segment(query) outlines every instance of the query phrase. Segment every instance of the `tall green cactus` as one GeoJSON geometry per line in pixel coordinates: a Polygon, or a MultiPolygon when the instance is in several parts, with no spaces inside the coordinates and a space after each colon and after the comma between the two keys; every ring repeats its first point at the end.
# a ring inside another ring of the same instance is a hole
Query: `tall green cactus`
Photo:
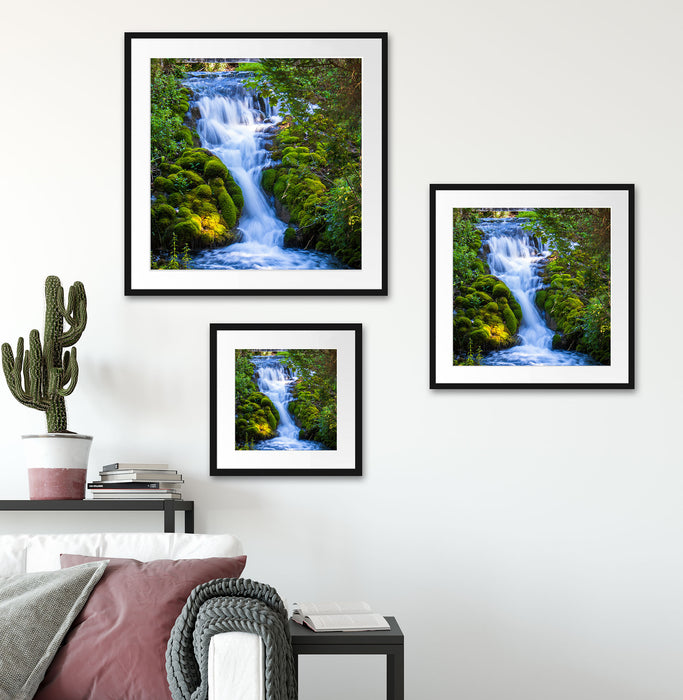
{"type": "Polygon", "coordinates": [[[42,347],[38,330],[32,330],[29,335],[29,349],[24,352],[24,338],[20,337],[17,344],[16,359],[13,355],[11,346],[7,343],[2,344],[2,366],[8,386],[13,396],[23,405],[46,412],[48,432],[67,432],[67,419],[65,405],[65,397],[74,391],[78,377],[78,367],[75,344],[81,337],[87,323],[87,301],[83,284],[77,281],[69,288],[68,305],[64,306],[64,291],[58,276],[48,276],[45,283],[46,308],[44,337],[42,347]],[[64,331],[64,321],[69,326],[64,331]],[[71,351],[63,349],[71,346],[71,351]]]}

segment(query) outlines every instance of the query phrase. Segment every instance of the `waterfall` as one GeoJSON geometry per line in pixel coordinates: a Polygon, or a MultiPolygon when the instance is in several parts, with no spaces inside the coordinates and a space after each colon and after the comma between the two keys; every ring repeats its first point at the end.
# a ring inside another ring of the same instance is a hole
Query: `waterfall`
{"type": "Polygon", "coordinates": [[[240,242],[225,247],[202,251],[193,258],[192,267],[196,269],[327,269],[344,267],[334,256],[314,251],[282,248],[286,224],[277,216],[273,202],[261,187],[262,171],[272,163],[268,146],[281,120],[278,110],[256,92],[244,86],[245,72],[227,72],[192,72],[182,83],[192,91],[193,99],[191,106],[200,110],[196,128],[203,147],[209,149],[227,166],[243,193],[244,205],[238,226],[242,237],[240,242]]]}
{"type": "Polygon", "coordinates": [[[276,437],[256,443],[255,449],[262,450],[315,450],[328,449],[323,445],[315,441],[299,439],[299,428],[296,424],[288,408],[293,398],[292,388],[296,382],[297,377],[282,363],[281,358],[276,355],[255,355],[251,360],[255,367],[257,376],[256,380],[259,391],[269,397],[280,414],[276,437]]]}
{"type": "Polygon", "coordinates": [[[487,261],[492,275],[496,276],[506,284],[521,306],[523,318],[518,330],[519,344],[512,348],[491,353],[483,359],[483,364],[492,365],[579,365],[594,364],[590,357],[581,353],[552,349],[553,332],[547,325],[535,302],[536,292],[544,286],[540,274],[544,261],[550,254],[549,249],[539,240],[527,232],[522,225],[528,220],[521,218],[482,218],[476,226],[482,231],[484,242],[488,249],[487,261]]]}

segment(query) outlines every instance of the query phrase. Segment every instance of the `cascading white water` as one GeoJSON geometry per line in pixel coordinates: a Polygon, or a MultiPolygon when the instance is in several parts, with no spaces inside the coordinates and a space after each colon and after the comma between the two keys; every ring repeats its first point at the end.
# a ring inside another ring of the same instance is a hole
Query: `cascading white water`
{"type": "Polygon", "coordinates": [[[255,92],[244,87],[245,72],[193,72],[183,82],[193,93],[192,106],[199,108],[200,116],[196,127],[202,146],[210,150],[227,166],[243,193],[244,205],[238,226],[242,240],[229,246],[203,251],[195,256],[191,266],[196,269],[330,269],[344,267],[334,256],[314,251],[282,248],[284,233],[287,226],[277,215],[273,205],[261,186],[262,171],[272,163],[266,146],[276,131],[281,118],[270,104],[255,92]]]}
{"type": "Polygon", "coordinates": [[[282,363],[280,358],[276,355],[255,355],[251,360],[257,371],[257,384],[259,391],[269,397],[279,412],[280,418],[277,428],[277,436],[269,440],[260,441],[255,444],[255,449],[262,450],[317,450],[328,449],[320,442],[299,439],[299,428],[296,424],[288,408],[293,399],[292,388],[297,379],[282,363]]]}
{"type": "Polygon", "coordinates": [[[536,293],[544,286],[539,273],[543,260],[550,255],[550,251],[541,241],[530,235],[521,225],[527,221],[522,218],[503,217],[481,219],[477,226],[484,233],[484,241],[489,250],[487,261],[492,274],[502,280],[509,288],[522,308],[523,318],[518,330],[519,346],[491,353],[482,360],[482,364],[491,365],[579,365],[594,364],[590,357],[581,353],[552,349],[553,332],[547,325],[535,302],[536,293]]]}

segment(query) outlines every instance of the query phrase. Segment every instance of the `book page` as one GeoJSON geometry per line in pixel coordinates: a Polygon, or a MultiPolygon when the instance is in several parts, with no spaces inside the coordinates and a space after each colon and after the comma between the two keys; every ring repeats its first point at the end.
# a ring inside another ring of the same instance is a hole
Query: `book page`
{"type": "Polygon", "coordinates": [[[372,613],[370,605],[364,602],[354,601],[352,602],[324,602],[316,603],[310,602],[293,604],[293,612],[298,613],[304,616],[309,615],[351,614],[356,613],[372,613]]]}

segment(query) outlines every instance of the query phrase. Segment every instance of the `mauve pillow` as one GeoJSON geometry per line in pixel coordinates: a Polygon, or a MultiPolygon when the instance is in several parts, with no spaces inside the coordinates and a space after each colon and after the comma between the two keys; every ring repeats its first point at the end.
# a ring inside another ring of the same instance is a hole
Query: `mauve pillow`
{"type": "Polygon", "coordinates": [[[47,672],[34,700],[170,700],[165,663],[165,652],[170,632],[190,593],[199,584],[218,578],[240,577],[246,563],[246,557],[142,561],[137,560],[62,554],[60,558],[62,568],[105,559],[109,562],[103,576],[75,621],[47,672]]]}

